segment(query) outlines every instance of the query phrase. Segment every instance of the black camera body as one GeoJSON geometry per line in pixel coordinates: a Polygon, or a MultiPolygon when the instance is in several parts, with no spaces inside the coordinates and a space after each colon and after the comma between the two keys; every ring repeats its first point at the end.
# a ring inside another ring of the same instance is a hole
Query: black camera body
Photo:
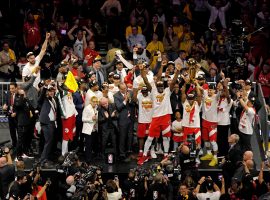
{"type": "Polygon", "coordinates": [[[187,146],[189,147],[190,151],[190,158],[196,158],[197,154],[196,144],[195,135],[196,134],[190,134],[188,135],[187,136],[187,146]]]}

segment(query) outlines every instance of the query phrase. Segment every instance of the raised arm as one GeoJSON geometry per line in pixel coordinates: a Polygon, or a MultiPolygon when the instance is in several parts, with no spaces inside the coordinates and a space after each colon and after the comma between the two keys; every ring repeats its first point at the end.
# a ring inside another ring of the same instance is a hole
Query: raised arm
{"type": "Polygon", "coordinates": [[[174,87],[174,86],[176,83],[178,79],[179,74],[182,68],[182,65],[181,64],[177,64],[176,66],[176,70],[174,74],[173,80],[171,82],[169,86],[170,87],[170,91],[173,91],[174,87]]]}
{"type": "Polygon", "coordinates": [[[186,100],[186,83],[184,83],[183,87],[182,85],[181,94],[181,101],[183,104],[186,100]]]}
{"type": "Polygon", "coordinates": [[[40,59],[41,61],[42,59],[45,54],[47,47],[48,40],[50,37],[50,33],[46,33],[46,35],[45,40],[43,44],[40,52],[38,56],[40,59]]]}
{"type": "Polygon", "coordinates": [[[157,80],[156,78],[156,82],[161,80],[163,69],[164,66],[167,65],[167,61],[162,61],[161,63],[161,67],[160,67],[158,72],[156,76],[157,80]]]}
{"type": "Polygon", "coordinates": [[[139,64],[139,68],[141,73],[141,77],[142,77],[145,84],[149,92],[150,91],[151,92],[152,91],[152,87],[150,83],[149,82],[148,77],[147,79],[146,73],[144,69],[145,66],[143,64],[139,64]]]}
{"type": "Polygon", "coordinates": [[[78,25],[75,24],[68,32],[67,34],[69,39],[72,40],[74,40],[75,39],[73,35],[72,34],[77,27],[78,29],[78,25]]]}

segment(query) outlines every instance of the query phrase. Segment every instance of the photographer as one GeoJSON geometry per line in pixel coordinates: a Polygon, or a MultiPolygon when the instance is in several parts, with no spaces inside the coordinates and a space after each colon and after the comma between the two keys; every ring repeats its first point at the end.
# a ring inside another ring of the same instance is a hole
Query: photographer
{"type": "Polygon", "coordinates": [[[129,175],[128,173],[128,177],[123,183],[123,191],[125,198],[130,200],[135,199],[139,198],[138,197],[138,181],[139,180],[135,179],[135,172],[134,170],[130,170],[129,175]]]}
{"type": "Polygon", "coordinates": [[[153,181],[150,185],[148,190],[147,193],[146,199],[170,199],[167,197],[172,195],[169,195],[168,181],[168,177],[165,176],[160,173],[157,173],[153,181]]]}
{"type": "Polygon", "coordinates": [[[111,179],[107,181],[106,186],[107,196],[108,200],[117,200],[122,199],[122,191],[119,185],[119,179],[117,178],[113,179],[115,180],[111,180],[111,179]]]}
{"type": "Polygon", "coordinates": [[[4,156],[3,154],[1,158],[0,156],[0,198],[4,199],[8,192],[8,187],[10,183],[14,180],[15,176],[15,167],[12,163],[12,161],[9,148],[6,147],[4,151],[4,156]]]}
{"type": "Polygon", "coordinates": [[[17,171],[16,180],[10,185],[7,197],[7,199],[12,200],[20,199],[24,199],[25,197],[26,196],[22,186],[27,182],[27,176],[25,172],[23,171],[17,171]]]}
{"type": "Polygon", "coordinates": [[[207,178],[203,176],[198,182],[197,186],[194,191],[198,199],[199,200],[211,199],[212,200],[219,200],[221,193],[219,188],[213,181],[209,175],[207,178]],[[207,191],[206,193],[199,193],[200,191],[201,185],[204,183],[205,186],[207,191]]]}

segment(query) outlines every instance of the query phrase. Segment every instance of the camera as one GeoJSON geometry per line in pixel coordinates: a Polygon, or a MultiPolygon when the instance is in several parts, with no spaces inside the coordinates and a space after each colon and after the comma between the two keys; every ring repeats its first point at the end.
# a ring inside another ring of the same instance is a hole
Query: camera
{"type": "Polygon", "coordinates": [[[196,147],[195,134],[189,134],[187,137],[187,146],[189,147],[190,151],[190,157],[192,158],[196,158],[197,152],[196,147]]]}

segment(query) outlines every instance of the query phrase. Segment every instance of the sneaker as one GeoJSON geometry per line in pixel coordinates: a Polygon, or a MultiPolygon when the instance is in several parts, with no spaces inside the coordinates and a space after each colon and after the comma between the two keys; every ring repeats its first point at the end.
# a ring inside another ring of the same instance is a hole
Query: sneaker
{"type": "Polygon", "coordinates": [[[197,162],[195,163],[199,165],[201,162],[199,158],[196,158],[195,162],[197,162]]]}
{"type": "Polygon", "coordinates": [[[138,165],[142,165],[146,162],[148,161],[149,157],[147,156],[142,156],[138,161],[137,163],[138,165]]]}
{"type": "Polygon", "coordinates": [[[164,153],[162,149],[163,148],[159,148],[157,152],[156,150],[156,154],[164,154],[164,153]]]}
{"type": "Polygon", "coordinates": [[[33,159],[35,157],[28,156],[25,154],[23,154],[22,157],[24,159],[33,159]]]}
{"type": "Polygon", "coordinates": [[[212,160],[213,159],[213,155],[211,154],[206,154],[206,155],[201,157],[200,160],[204,161],[207,160],[212,160]]]}
{"type": "Polygon", "coordinates": [[[218,159],[217,158],[213,158],[209,164],[209,166],[213,167],[217,165],[218,165],[218,159]]]}
{"type": "Polygon", "coordinates": [[[156,159],[157,157],[157,156],[154,150],[151,150],[150,153],[152,159],[156,159]]]}

